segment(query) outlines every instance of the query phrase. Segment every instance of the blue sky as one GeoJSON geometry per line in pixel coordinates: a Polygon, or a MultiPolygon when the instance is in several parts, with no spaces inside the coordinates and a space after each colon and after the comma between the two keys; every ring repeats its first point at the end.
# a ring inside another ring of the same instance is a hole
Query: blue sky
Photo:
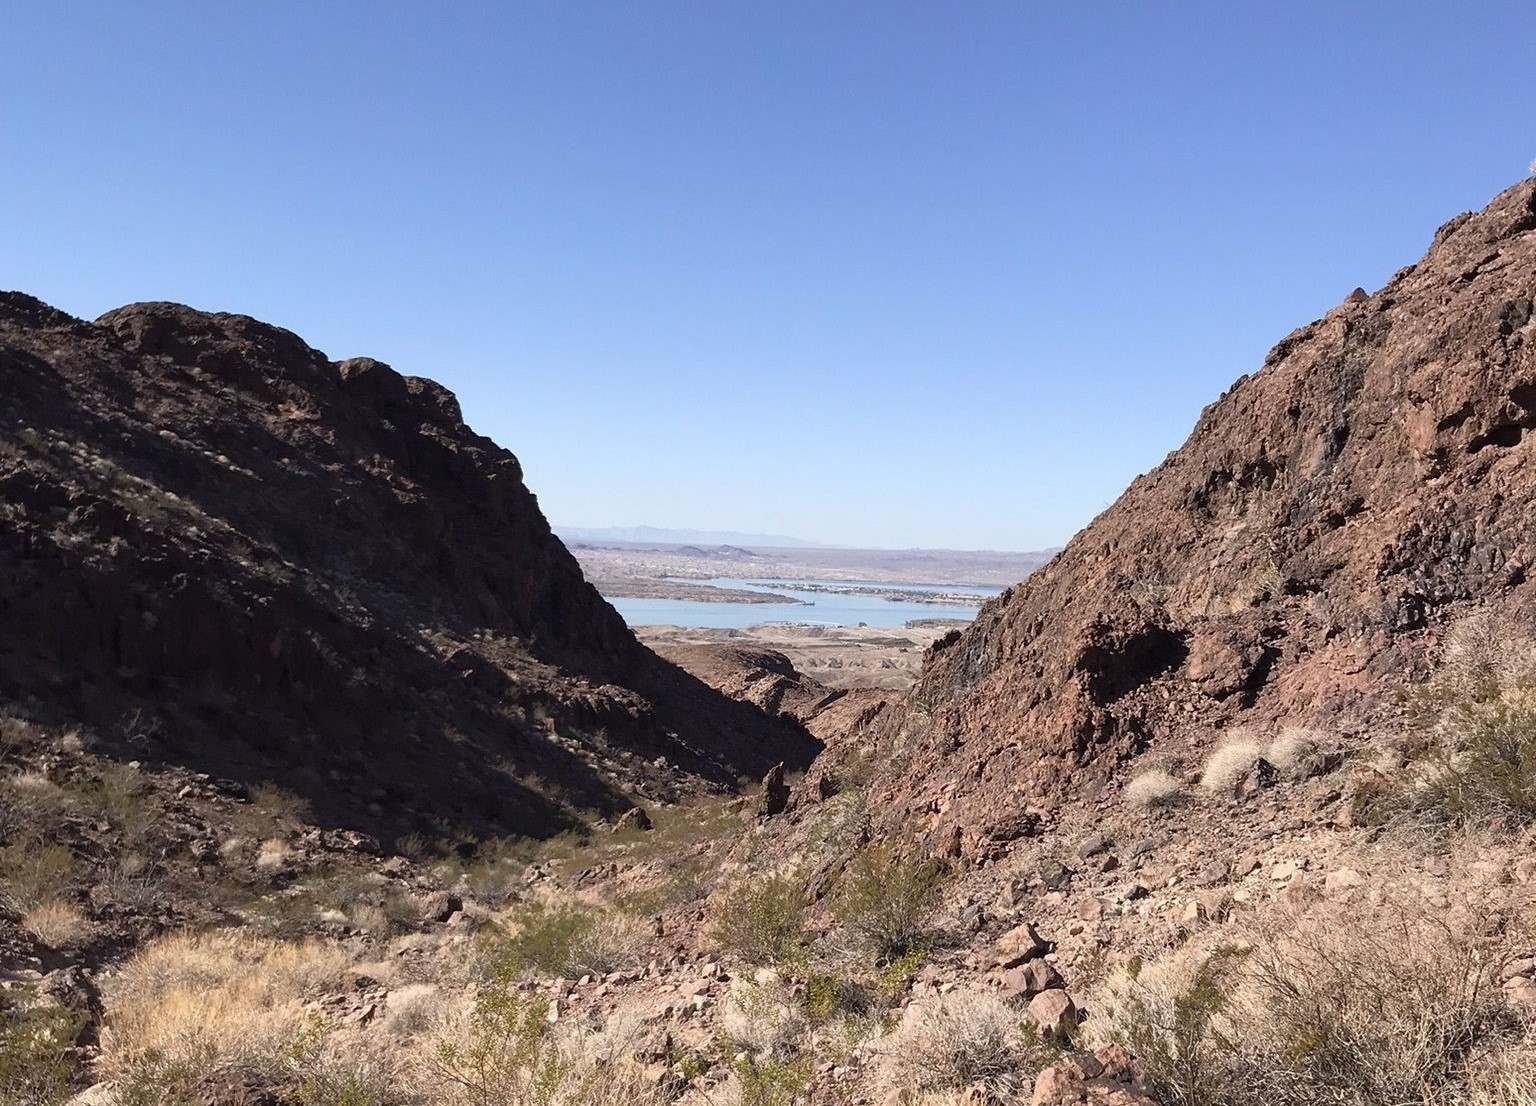
{"type": "Polygon", "coordinates": [[[775,532],[856,545],[1032,548],[1061,543],[1186,437],[1200,410],[1287,332],[1421,256],[1436,226],[1522,177],[1536,152],[1536,20],[1522,3],[1059,4],[808,0],[677,2],[126,4],[10,2],[0,20],[0,280],[87,318],[130,300],[167,299],[253,315],[291,328],[334,357],[368,354],[455,388],[472,425],[517,452],[548,515],[563,524],[684,526],[775,532]]]}

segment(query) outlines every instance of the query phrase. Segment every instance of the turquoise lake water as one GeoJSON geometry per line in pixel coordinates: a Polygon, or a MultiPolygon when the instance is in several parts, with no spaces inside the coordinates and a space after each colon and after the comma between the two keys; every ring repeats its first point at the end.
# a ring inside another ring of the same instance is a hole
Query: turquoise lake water
{"type": "Polygon", "coordinates": [[[787,622],[816,625],[900,627],[913,620],[936,618],[973,620],[977,607],[969,605],[893,601],[862,592],[871,588],[973,594],[983,599],[1000,593],[1001,588],[973,586],[855,581],[782,581],[765,579],[743,580],[722,578],[704,581],[688,581],[743,590],[769,592],[802,600],[803,604],[777,603],[722,603],[667,599],[615,598],[608,600],[631,626],[657,624],[712,628],[743,628],[763,622],[787,622]],[[851,590],[837,593],[800,590],[796,584],[831,584],[851,590]]]}

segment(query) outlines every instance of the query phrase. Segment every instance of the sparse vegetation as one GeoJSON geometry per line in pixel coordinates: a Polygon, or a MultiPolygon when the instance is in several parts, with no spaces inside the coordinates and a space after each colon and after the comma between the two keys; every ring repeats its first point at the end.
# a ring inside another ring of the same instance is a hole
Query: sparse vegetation
{"type": "Polygon", "coordinates": [[[734,980],[722,1011],[721,1027],[726,1037],[761,1063],[791,1057],[800,1050],[807,1032],[807,1021],[803,1007],[778,975],[766,973],[761,981],[734,980]]]}
{"type": "Polygon", "coordinates": [[[1536,820],[1536,641],[1512,632],[1486,611],[1465,619],[1450,629],[1438,670],[1412,701],[1423,740],[1416,749],[1405,798],[1410,808],[1458,825],[1489,822],[1512,826],[1536,820]]]}
{"type": "Polygon", "coordinates": [[[1125,802],[1134,809],[1148,809],[1173,805],[1182,795],[1182,786],[1179,781],[1166,771],[1159,769],[1152,769],[1139,774],[1127,784],[1124,793],[1125,802]]]}
{"type": "Polygon", "coordinates": [[[0,989],[0,1101],[37,1106],[53,1106],[69,1097],[76,1064],[72,1048],[84,1020],[82,1015],[39,999],[29,988],[0,989]]]}
{"type": "Polygon", "coordinates": [[[549,1001],[516,989],[517,964],[509,962],[492,982],[480,988],[471,1010],[459,1020],[445,1023],[428,1066],[436,1103],[446,1090],[453,1106],[608,1106],[619,1102],[631,1106],[661,1106],[660,1090],[644,1081],[627,1055],[634,1045],[625,1025],[609,1026],[607,1031],[556,1040],[548,1025],[549,1001]]]}
{"type": "Polygon", "coordinates": [[[1096,1006],[1101,1016],[1089,1023],[1101,1039],[1119,1043],[1144,1060],[1168,1101],[1199,1106],[1276,1106],[1322,1102],[1376,1106],[1386,1103],[1469,1102],[1471,1062],[1481,1054],[1495,1054],[1519,1035],[1505,1011],[1497,980],[1513,944],[1508,903],[1470,899],[1448,913],[1411,893],[1384,897],[1380,905],[1318,908],[1256,925],[1243,939],[1211,947],[1188,946],[1152,963],[1133,962],[1105,985],[1096,1006]]]}
{"type": "Polygon", "coordinates": [[[728,883],[718,892],[711,909],[711,937],[724,951],[751,964],[777,964],[797,958],[804,946],[805,936],[801,916],[805,906],[805,884],[798,872],[785,871],[742,877],[728,883]]]}
{"type": "Polygon", "coordinates": [[[841,880],[834,901],[834,912],[839,924],[865,953],[882,965],[896,961],[925,944],[929,937],[929,924],[948,870],[942,862],[888,845],[871,845],[855,854],[841,880]]]}
{"type": "Polygon", "coordinates": [[[83,867],[67,847],[56,844],[43,844],[29,841],[0,847],[0,897],[17,911],[28,912],[78,888],[84,878],[83,867]]]}
{"type": "Polygon", "coordinates": [[[980,992],[956,992],[934,1001],[912,1004],[893,1033],[881,1046],[885,1078],[893,1089],[908,1088],[932,1091],[955,1090],[978,1085],[991,1096],[1003,1099],[1017,1094],[1028,1069],[1037,1065],[1041,1057],[1035,1038],[1022,1029],[1018,1016],[995,996],[980,992]]]}

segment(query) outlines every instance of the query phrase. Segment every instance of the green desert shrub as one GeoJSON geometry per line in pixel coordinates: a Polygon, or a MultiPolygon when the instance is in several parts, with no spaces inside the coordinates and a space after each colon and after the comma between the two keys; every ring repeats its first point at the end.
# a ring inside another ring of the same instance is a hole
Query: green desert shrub
{"type": "Polygon", "coordinates": [[[890,845],[869,845],[854,855],[840,881],[833,900],[834,916],[842,929],[864,953],[881,965],[896,961],[929,942],[929,923],[937,904],[948,869],[942,862],[890,845]]]}
{"type": "Polygon", "coordinates": [[[549,1025],[549,1000],[516,987],[517,965],[509,961],[495,979],[480,988],[467,1015],[445,1022],[428,1061],[423,1098],[437,1106],[641,1106],[661,1106],[663,1095],[657,1084],[648,1081],[630,1058],[637,1043],[629,1026],[609,1024],[598,1031],[561,1031],[549,1025]]]}
{"type": "Polygon", "coordinates": [[[63,1007],[39,1002],[29,990],[18,988],[0,991],[0,1101],[50,1106],[70,1098],[76,1062],[73,1046],[84,1021],[83,1016],[63,1007]]]}
{"type": "Polygon", "coordinates": [[[491,971],[499,971],[506,962],[564,977],[606,974],[630,964],[635,959],[639,935],[633,920],[608,910],[577,902],[561,902],[553,904],[530,904],[514,915],[511,931],[494,932],[486,939],[491,971]]]}
{"type": "Polygon", "coordinates": [[[1422,741],[1415,749],[1404,797],[1407,806],[1455,824],[1492,823],[1510,826],[1536,821],[1536,644],[1522,634],[1512,633],[1490,614],[1482,613],[1461,621],[1449,631],[1438,670],[1411,701],[1422,741]]]}
{"type": "Polygon", "coordinates": [[[728,883],[717,893],[711,908],[710,935],[723,951],[752,964],[777,964],[797,958],[807,942],[801,916],[806,904],[806,883],[797,871],[784,871],[742,877],[728,883]]]}

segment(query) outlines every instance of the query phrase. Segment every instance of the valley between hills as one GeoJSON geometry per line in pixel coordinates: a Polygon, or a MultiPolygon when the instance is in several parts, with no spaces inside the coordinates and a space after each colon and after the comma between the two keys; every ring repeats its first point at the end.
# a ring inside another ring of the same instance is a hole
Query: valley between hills
{"type": "Polygon", "coordinates": [[[1423,258],[1292,332],[1199,415],[1188,441],[1052,556],[891,554],[883,566],[854,550],[566,545],[548,527],[514,453],[472,430],[450,390],[367,357],[334,359],[278,325],[169,303],[134,303],[87,322],[20,292],[0,293],[0,1103],[22,1106],[821,1106],[1529,1106],[1536,1101],[1536,277],[1536,181],[1526,180],[1433,231],[1423,258]],[[1001,591],[955,625],[632,629],[604,596],[699,600],[698,583],[753,579],[993,586],[1001,591]]]}

